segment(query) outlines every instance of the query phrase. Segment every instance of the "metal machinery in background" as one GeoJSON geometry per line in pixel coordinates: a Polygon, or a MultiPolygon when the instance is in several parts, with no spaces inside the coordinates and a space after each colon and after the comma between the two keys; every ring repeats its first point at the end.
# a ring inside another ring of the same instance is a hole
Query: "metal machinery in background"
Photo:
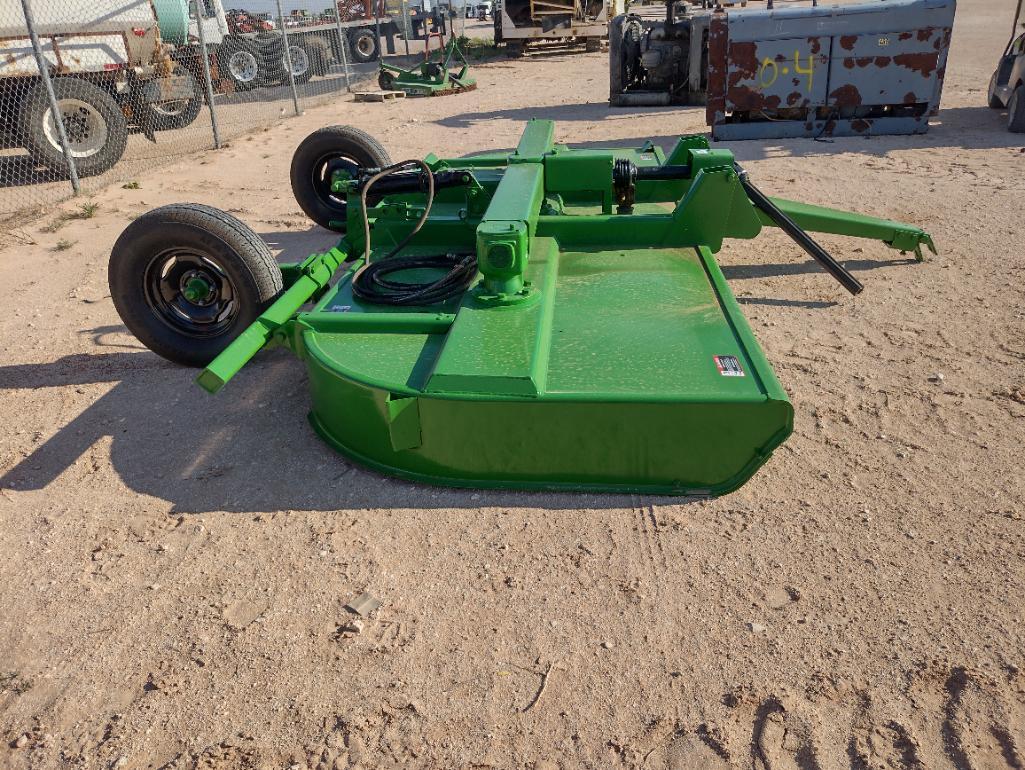
{"type": "Polygon", "coordinates": [[[793,411],[713,257],[727,238],[754,239],[764,225],[779,226],[853,294],[862,284],[809,237],[805,229],[879,240],[890,248],[917,253],[933,244],[928,234],[913,226],[765,196],[727,150],[712,150],[704,136],[682,136],[668,155],[658,146],[578,150],[554,143],[552,121],[529,122],[515,151],[445,160],[433,156],[393,164],[380,144],[359,130],[337,126],[318,130],[301,143],[292,161],[291,181],[298,203],[316,222],[343,234],[334,246],[279,269],[263,241],[239,220],[209,207],[190,204],[161,207],[136,219],[115,243],[109,267],[111,297],[128,328],[152,350],[174,361],[204,367],[197,383],[216,393],[262,348],[289,347],[308,366],[314,429],[326,442],[363,465],[406,478],[448,485],[712,495],[730,492],[750,478],[792,431],[793,411]]]}
{"type": "Polygon", "coordinates": [[[1019,33],[1019,25],[1025,0],[1019,0],[1012,25],[1011,36],[1005,48],[998,65],[991,78],[988,90],[988,105],[994,109],[1008,109],[1008,130],[1015,133],[1025,133],[1025,33],[1019,33]]]}
{"type": "Polygon", "coordinates": [[[500,0],[495,4],[493,13],[494,39],[497,44],[504,44],[510,56],[522,56],[530,45],[548,42],[574,43],[583,41],[587,50],[598,51],[602,41],[609,37],[609,20],[626,9],[626,0],[500,0]]]}
{"type": "Polygon", "coordinates": [[[469,75],[469,66],[452,33],[446,45],[442,33],[428,33],[425,43],[424,61],[416,67],[407,69],[381,61],[378,83],[383,90],[400,90],[411,96],[438,96],[476,89],[476,80],[469,75]],[[436,56],[431,54],[430,39],[437,39],[439,43],[436,56]]]}
{"type": "Polygon", "coordinates": [[[925,133],[929,117],[938,111],[957,0],[885,0],[862,4],[689,11],[687,4],[667,3],[665,17],[656,21],[632,14],[615,18],[610,27],[610,102],[613,106],[647,104],[706,104],[706,119],[715,139],[739,139],[925,133]]]}

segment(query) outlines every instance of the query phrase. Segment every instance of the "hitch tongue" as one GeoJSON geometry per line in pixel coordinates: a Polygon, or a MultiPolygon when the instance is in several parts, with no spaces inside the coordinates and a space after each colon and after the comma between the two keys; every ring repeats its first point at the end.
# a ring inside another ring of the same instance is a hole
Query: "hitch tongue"
{"type": "Polygon", "coordinates": [[[196,381],[203,389],[212,394],[216,393],[249,361],[270,342],[275,332],[290,320],[301,307],[327,285],[337,268],[345,261],[346,255],[336,247],[324,253],[312,255],[298,267],[299,274],[294,283],[281,294],[275,301],[197,376],[196,381]]]}
{"type": "Polygon", "coordinates": [[[759,209],[839,282],[846,289],[853,295],[859,294],[864,288],[860,281],[837,261],[804,230],[757,188],[750,180],[747,172],[736,162],[734,166],[742,186],[754,206],[759,209]]]}

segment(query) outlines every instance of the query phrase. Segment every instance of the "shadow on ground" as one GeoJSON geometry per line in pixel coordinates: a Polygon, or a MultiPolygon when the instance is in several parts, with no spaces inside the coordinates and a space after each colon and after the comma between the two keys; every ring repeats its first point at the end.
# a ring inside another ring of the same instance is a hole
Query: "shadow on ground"
{"type": "MultiPolygon", "coordinates": [[[[1025,148],[1025,136],[1008,132],[1006,128],[1006,112],[980,106],[943,109],[930,123],[929,133],[900,136],[839,137],[832,139],[774,139],[743,141],[715,142],[713,147],[731,150],[740,162],[772,157],[812,157],[843,153],[858,153],[881,156],[897,150],[948,148],[972,149],[1025,148]]],[[[469,112],[436,120],[439,125],[456,128],[477,126],[498,119],[526,122],[532,118],[549,119],[558,122],[595,122],[633,119],[634,110],[610,109],[606,103],[574,103],[539,107],[528,107],[482,112],[469,112]]],[[[577,148],[637,147],[649,140],[669,151],[677,141],[679,134],[671,133],[659,136],[639,136],[635,138],[580,143],[572,141],[572,132],[557,130],[558,140],[577,148]]],[[[704,107],[654,107],[643,109],[643,115],[665,114],[667,127],[686,116],[703,120],[704,107]]]]}
{"type": "MultiPolygon", "coordinates": [[[[318,439],[306,420],[309,402],[305,367],[285,350],[268,351],[255,358],[216,398],[208,395],[192,382],[196,371],[174,365],[137,346],[120,344],[126,330],[121,326],[106,326],[82,331],[96,346],[112,352],[70,355],[49,363],[0,365],[0,391],[74,387],[111,386],[89,406],[0,478],[0,487],[41,491],[70,469],[103,437],[111,437],[111,464],[123,483],[134,491],[169,501],[175,512],[313,510],[385,508],[425,508],[536,507],[557,510],[630,507],[638,502],[630,495],[581,494],[438,488],[401,481],[362,469],[334,452],[318,439]]],[[[733,280],[819,271],[814,263],[724,266],[724,273],[733,280]]],[[[746,297],[741,302],[823,309],[835,304],[746,297]]],[[[898,261],[847,261],[850,269],[863,270],[902,264],[898,261]]],[[[321,230],[291,235],[331,237],[321,230]]],[[[681,498],[657,498],[666,502],[681,502],[681,498]]]]}
{"type": "MultiPolygon", "coordinates": [[[[1,487],[22,491],[44,489],[81,459],[100,438],[111,436],[111,465],[124,484],[136,492],[167,500],[178,513],[413,508],[537,507],[555,510],[629,507],[637,502],[632,496],[438,488],[391,479],[354,465],[322,443],[305,420],[309,406],[305,367],[284,350],[263,353],[242,371],[218,397],[210,397],[192,382],[196,371],[179,367],[143,350],[71,355],[49,363],[0,366],[0,390],[111,385],[100,397],[0,478],[1,487]]],[[[105,328],[85,332],[98,340],[116,330],[105,328]]],[[[685,499],[664,498],[677,504],[685,499]]]]}

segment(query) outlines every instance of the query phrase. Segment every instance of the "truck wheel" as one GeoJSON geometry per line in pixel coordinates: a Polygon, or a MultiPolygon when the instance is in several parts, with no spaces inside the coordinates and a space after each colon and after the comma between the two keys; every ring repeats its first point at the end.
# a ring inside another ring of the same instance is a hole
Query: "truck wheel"
{"type": "Polygon", "coordinates": [[[267,245],[249,227],[225,212],[201,204],[172,204],[147,212],[129,225],[114,244],[108,267],[108,283],[115,308],[128,329],[152,351],[169,360],[189,366],[206,366],[258,316],[283,289],[282,275],[267,245]]]}
{"type": "MultiPolygon", "coordinates": [[[[123,155],[127,141],[127,121],[119,105],[108,92],[89,82],[73,77],[59,77],[53,79],[52,83],[64,127],[68,137],[69,149],[79,176],[90,176],[102,173],[114,166],[123,155]]],[[[19,128],[27,149],[36,162],[56,170],[67,171],[68,165],[61,147],[59,130],[53,117],[45,88],[41,82],[33,87],[21,111],[19,128]]]]}
{"type": "Polygon", "coordinates": [[[177,75],[189,75],[191,79],[194,97],[171,102],[148,104],[142,105],[141,109],[149,113],[148,118],[154,131],[165,131],[183,128],[192,124],[198,116],[202,108],[204,100],[202,88],[194,75],[178,64],[173,73],[177,75]]]}
{"type": "Polygon", "coordinates": [[[388,153],[375,139],[365,132],[349,126],[329,126],[315,131],[300,143],[293,156],[290,171],[290,180],[295,199],[305,213],[315,222],[326,229],[344,233],[347,210],[347,195],[330,191],[332,173],[340,168],[355,178],[360,168],[380,168],[392,165],[388,153]]]}
{"type": "Polygon", "coordinates": [[[323,37],[316,36],[312,36],[305,39],[304,44],[306,52],[310,59],[312,75],[323,76],[328,74],[331,60],[330,45],[323,37]]]}
{"type": "Polygon", "coordinates": [[[256,86],[276,85],[288,82],[288,75],[284,65],[284,45],[281,34],[274,32],[265,32],[257,35],[251,42],[257,57],[259,65],[259,70],[256,80],[256,86]]]}
{"type": "MultiPolygon", "coordinates": [[[[292,77],[296,85],[304,85],[313,77],[313,59],[304,45],[296,44],[289,44],[288,49],[289,57],[291,61],[292,77]]],[[[288,59],[286,59],[283,50],[281,63],[282,71],[282,83],[288,83],[288,59]]]]}
{"type": "Polygon", "coordinates": [[[235,90],[242,91],[251,89],[261,84],[262,62],[258,51],[254,45],[245,39],[229,39],[222,44],[218,52],[219,69],[234,83],[235,90]]]}
{"type": "Polygon", "coordinates": [[[1013,133],[1025,133],[1025,84],[1019,84],[1013,92],[1007,106],[1008,112],[1008,130],[1013,133]]]}
{"type": "Polygon", "coordinates": [[[373,61],[377,59],[379,55],[379,42],[373,30],[366,28],[357,28],[350,31],[349,36],[353,59],[357,62],[364,63],[373,61]]]}

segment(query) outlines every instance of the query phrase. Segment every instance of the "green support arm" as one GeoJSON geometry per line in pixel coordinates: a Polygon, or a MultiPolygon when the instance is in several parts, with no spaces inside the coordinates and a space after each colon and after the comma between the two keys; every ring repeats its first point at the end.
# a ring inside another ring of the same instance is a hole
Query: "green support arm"
{"type": "Polygon", "coordinates": [[[293,283],[249,326],[200,373],[196,381],[202,388],[210,393],[216,393],[251,359],[270,342],[275,332],[292,318],[301,307],[319,292],[327,286],[333,274],[346,258],[342,243],[327,252],[312,255],[295,269],[296,277],[293,283]]]}
{"type": "MultiPolygon", "coordinates": [[[[778,198],[769,198],[772,202],[802,228],[809,231],[872,239],[881,241],[890,247],[902,251],[914,251],[917,260],[922,261],[922,245],[927,246],[933,254],[937,253],[931,236],[922,229],[906,224],[778,198]]],[[[766,213],[758,209],[757,213],[762,225],[776,225],[766,213]]]]}

